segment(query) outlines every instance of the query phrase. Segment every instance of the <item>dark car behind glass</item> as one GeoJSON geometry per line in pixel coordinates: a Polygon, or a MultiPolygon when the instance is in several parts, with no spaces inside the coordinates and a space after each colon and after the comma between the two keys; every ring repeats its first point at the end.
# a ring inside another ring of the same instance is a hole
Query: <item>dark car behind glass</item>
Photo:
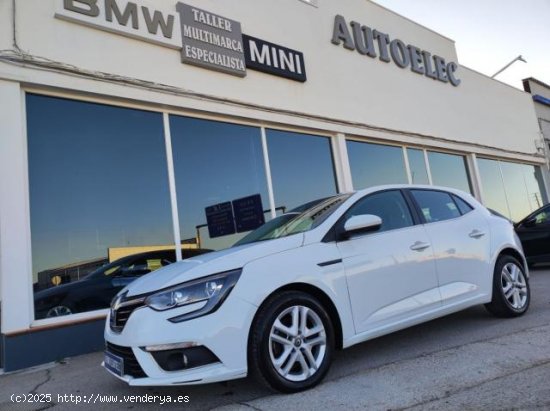
{"type": "MultiPolygon", "coordinates": [[[[131,255],[114,261],[95,270],[81,280],[36,292],[34,296],[35,314],[36,319],[48,318],[101,309],[108,308],[113,297],[124,287],[139,277],[176,261],[175,250],[160,250],[131,255]]],[[[193,257],[211,251],[204,249],[182,249],[182,255],[184,259],[193,257]]]]}
{"type": "Polygon", "coordinates": [[[547,204],[532,213],[515,225],[515,229],[522,243],[523,249],[529,265],[533,265],[539,263],[550,263],[550,204],[547,204]]]}

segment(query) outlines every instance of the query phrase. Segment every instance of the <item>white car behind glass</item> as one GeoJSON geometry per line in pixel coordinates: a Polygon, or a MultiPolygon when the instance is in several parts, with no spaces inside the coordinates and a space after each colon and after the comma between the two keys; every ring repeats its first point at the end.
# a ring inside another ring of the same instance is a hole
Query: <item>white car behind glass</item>
{"type": "Polygon", "coordinates": [[[491,313],[503,317],[519,316],[527,311],[530,300],[528,272],[520,243],[510,222],[491,213],[471,196],[460,191],[430,186],[399,185],[377,187],[324,199],[302,212],[283,215],[252,232],[232,248],[200,256],[167,266],[130,284],[114,299],[105,329],[106,349],[104,367],[131,385],[180,385],[209,383],[245,377],[249,372],[257,375],[271,387],[284,392],[294,392],[310,388],[319,383],[328,371],[334,351],[478,304],[484,304],[491,313]]]}

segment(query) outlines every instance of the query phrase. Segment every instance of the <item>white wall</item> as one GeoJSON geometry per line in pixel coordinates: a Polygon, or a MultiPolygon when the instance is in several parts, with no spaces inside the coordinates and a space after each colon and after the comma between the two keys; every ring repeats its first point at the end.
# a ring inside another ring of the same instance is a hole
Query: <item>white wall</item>
{"type": "Polygon", "coordinates": [[[27,328],[32,318],[31,308],[32,296],[31,268],[31,244],[30,240],[26,148],[26,144],[23,107],[21,99],[21,91],[18,83],[0,80],[0,158],[0,239],[0,266],[1,298],[3,307],[1,315],[2,334],[27,328]]]}
{"type": "MultiPolygon", "coordinates": [[[[20,46],[33,54],[72,64],[82,68],[133,77],[254,104],[312,114],[353,122],[452,140],[468,142],[531,155],[536,152],[534,141],[537,137],[538,127],[530,97],[525,93],[462,67],[458,73],[463,83],[457,88],[399,68],[393,63],[384,63],[334,45],[330,42],[335,14],[342,14],[348,21],[355,20],[449,59],[456,59],[456,52],[452,41],[395,14],[371,2],[362,0],[322,1],[317,9],[297,0],[239,0],[237,9],[235,3],[210,0],[186,0],[191,4],[241,22],[244,33],[304,52],[309,80],[303,84],[249,70],[246,78],[240,78],[182,64],[177,51],[53,18],[55,0],[27,0],[18,4],[20,46]]],[[[164,11],[174,11],[177,0],[164,0],[157,6],[164,11]]]]}
{"type": "Polygon", "coordinates": [[[0,0],[0,50],[10,49],[12,45],[12,18],[11,20],[12,12],[12,0],[0,0]]]}

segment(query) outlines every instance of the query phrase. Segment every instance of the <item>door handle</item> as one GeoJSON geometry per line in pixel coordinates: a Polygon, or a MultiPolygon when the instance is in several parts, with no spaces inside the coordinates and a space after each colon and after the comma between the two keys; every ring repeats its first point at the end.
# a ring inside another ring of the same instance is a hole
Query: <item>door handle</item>
{"type": "Polygon", "coordinates": [[[479,230],[475,229],[473,231],[469,233],[469,237],[476,239],[478,239],[484,236],[485,234],[486,233],[479,230]]]}
{"type": "Polygon", "coordinates": [[[410,246],[410,249],[414,251],[422,251],[430,247],[430,244],[425,242],[417,241],[415,243],[410,246]]]}

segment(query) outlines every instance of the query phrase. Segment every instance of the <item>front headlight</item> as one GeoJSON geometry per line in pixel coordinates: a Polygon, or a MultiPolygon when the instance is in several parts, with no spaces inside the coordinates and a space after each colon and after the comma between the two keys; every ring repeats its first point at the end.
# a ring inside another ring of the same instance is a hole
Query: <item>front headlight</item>
{"type": "Polygon", "coordinates": [[[223,302],[239,279],[242,269],[237,269],[201,278],[177,285],[161,291],[150,296],[145,300],[145,304],[154,310],[159,311],[163,311],[200,302],[206,301],[206,304],[201,308],[186,314],[168,319],[172,322],[181,322],[202,316],[216,311],[223,302]]]}

